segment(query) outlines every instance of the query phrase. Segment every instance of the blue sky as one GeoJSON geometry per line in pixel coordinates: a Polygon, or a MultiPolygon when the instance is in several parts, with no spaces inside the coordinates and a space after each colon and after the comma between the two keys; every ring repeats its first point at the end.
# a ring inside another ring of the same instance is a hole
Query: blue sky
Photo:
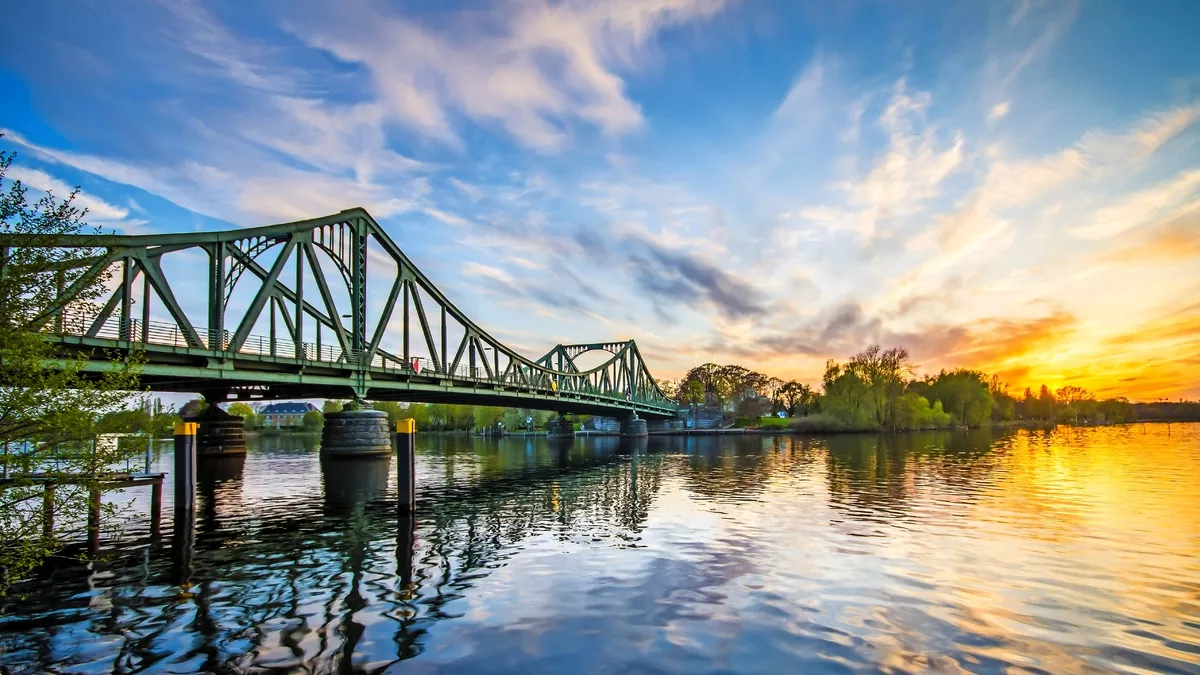
{"type": "Polygon", "coordinates": [[[576,2],[422,3],[133,1],[126,3],[21,3],[10,8],[0,51],[0,143],[22,154],[12,176],[41,189],[81,185],[94,224],[128,233],[222,229],[299,219],[364,205],[454,302],[499,337],[533,356],[555,343],[635,337],[658,375],[674,376],[703,361],[738,362],[776,375],[818,382],[826,358],[843,358],[872,342],[907,345],[924,370],[965,364],[1003,373],[1014,385],[1071,383],[1142,397],[1200,395],[1200,51],[1194,44],[1200,4],[1193,2],[737,2],[726,0],[576,2]]]}

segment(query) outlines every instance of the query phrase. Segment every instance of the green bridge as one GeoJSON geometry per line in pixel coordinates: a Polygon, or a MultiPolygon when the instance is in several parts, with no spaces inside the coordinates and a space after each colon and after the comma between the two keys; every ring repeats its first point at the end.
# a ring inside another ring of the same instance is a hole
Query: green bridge
{"type": "Polygon", "coordinates": [[[99,374],[110,366],[104,352],[143,353],[142,383],[153,390],[201,393],[210,401],[237,399],[330,398],[435,402],[519,407],[624,418],[674,418],[678,406],[658,388],[634,341],[557,346],[540,358],[528,359],[489,335],[452,304],[408,258],[364,209],[357,208],[317,219],[231,231],[149,235],[3,236],[0,245],[85,249],[58,270],[57,300],[36,320],[68,354],[89,354],[88,371],[99,374]],[[99,276],[107,274],[109,290],[95,302],[82,302],[79,292],[99,276]],[[197,269],[207,269],[207,288],[183,288],[178,271],[195,278],[197,269]],[[600,363],[581,368],[579,356],[600,351],[600,363]]]}

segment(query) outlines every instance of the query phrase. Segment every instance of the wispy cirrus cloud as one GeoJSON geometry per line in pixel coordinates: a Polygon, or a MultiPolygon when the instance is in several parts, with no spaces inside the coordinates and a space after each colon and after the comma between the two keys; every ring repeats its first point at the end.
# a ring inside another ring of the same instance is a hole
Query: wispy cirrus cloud
{"type": "MultiPolygon", "coordinates": [[[[697,359],[736,360],[775,374],[816,381],[825,358],[843,358],[871,342],[906,345],[929,367],[969,365],[1056,384],[1139,372],[1134,360],[1154,361],[1136,340],[1113,342],[1131,324],[1154,326],[1194,285],[1197,92],[1190,82],[1092,51],[1087,64],[1112,75],[1100,86],[1067,55],[1100,37],[1086,15],[1111,11],[1097,5],[1029,1],[986,12],[943,13],[915,7],[907,21],[893,24],[855,6],[754,5],[726,0],[514,0],[484,5],[353,0],[333,8],[317,2],[255,3],[236,15],[220,4],[142,0],[127,21],[84,4],[59,24],[36,2],[16,6],[25,26],[57,28],[0,45],[38,105],[4,142],[18,145],[44,178],[83,183],[97,202],[92,215],[144,219],[165,230],[223,226],[197,214],[245,225],[304,218],[362,205],[372,212],[418,265],[483,324],[533,342],[631,337],[655,342],[656,374],[676,375],[697,359]],[[1122,349],[1121,367],[1102,365],[1104,349],[1122,349]]],[[[1168,371],[1155,365],[1131,391],[1171,386],[1168,371]]],[[[19,109],[20,91],[2,102],[19,109]]]]}
{"type": "Polygon", "coordinates": [[[452,117],[458,113],[480,123],[498,125],[519,142],[540,151],[555,151],[567,143],[573,122],[589,124],[611,136],[641,128],[645,120],[638,106],[627,96],[619,70],[633,68],[659,29],[714,17],[726,6],[725,0],[652,0],[636,2],[505,2],[490,11],[474,12],[451,32],[368,2],[345,3],[334,11],[313,5],[310,18],[291,22],[291,30],[309,45],[323,49],[342,61],[362,66],[370,73],[378,99],[397,122],[427,136],[460,147],[462,143],[452,117]]]}

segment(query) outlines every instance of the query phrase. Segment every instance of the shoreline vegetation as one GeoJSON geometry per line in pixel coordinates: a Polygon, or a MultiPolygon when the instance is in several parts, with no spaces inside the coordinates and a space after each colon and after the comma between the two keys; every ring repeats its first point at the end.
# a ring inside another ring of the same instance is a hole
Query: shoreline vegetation
{"type": "MultiPolygon", "coordinates": [[[[657,382],[666,394],[681,404],[680,416],[693,422],[687,428],[651,431],[656,434],[700,435],[715,432],[825,434],[943,430],[988,427],[1052,428],[1059,425],[1090,426],[1155,421],[1173,422],[1200,421],[1200,401],[1131,402],[1122,396],[1100,399],[1081,387],[1070,385],[1054,390],[1045,385],[1016,394],[997,376],[970,369],[945,370],[919,378],[905,347],[883,349],[875,344],[842,363],[829,360],[819,389],[796,381],[785,381],[736,365],[704,364],[691,369],[682,379],[657,382]]],[[[419,433],[456,432],[484,435],[541,435],[555,413],[537,410],[463,405],[376,401],[370,407],[388,414],[390,427],[403,418],[415,418],[419,433]]],[[[340,411],[347,402],[328,399],[321,410],[308,411],[295,429],[274,428],[260,410],[241,400],[227,405],[228,413],[243,417],[246,432],[266,435],[321,432],[325,413],[340,411]]],[[[169,429],[175,411],[124,411],[130,429],[169,429]]],[[[567,415],[579,435],[611,435],[592,424],[590,415],[567,415]]],[[[196,398],[179,411],[184,418],[201,414],[206,403],[196,398]]]]}
{"type": "MultiPolygon", "coordinates": [[[[691,427],[654,433],[700,434],[718,431],[818,434],[889,432],[1009,426],[1043,428],[1065,425],[1095,426],[1153,420],[1174,421],[1200,421],[1200,401],[1134,403],[1123,397],[1099,398],[1081,387],[1069,385],[1053,390],[1045,385],[1015,393],[997,376],[962,368],[919,377],[905,347],[886,349],[874,344],[842,363],[829,359],[819,389],[797,381],[785,381],[736,365],[704,364],[691,369],[680,379],[657,382],[666,394],[686,407],[679,412],[693,421],[691,427]]],[[[556,414],[547,411],[479,406],[378,401],[370,404],[371,408],[388,413],[390,427],[402,418],[413,418],[420,433],[453,431],[489,435],[537,435],[556,414]]],[[[244,402],[233,402],[226,411],[244,418],[247,432],[277,433],[256,409],[244,402]]],[[[340,411],[346,402],[327,400],[322,410],[305,413],[302,428],[309,433],[321,431],[324,413],[340,411]]],[[[567,415],[580,435],[608,435],[590,425],[591,415],[567,415]]],[[[183,416],[200,409],[204,402],[196,400],[184,407],[183,416]]]]}
{"type": "Polygon", "coordinates": [[[692,368],[682,379],[659,382],[665,394],[691,406],[733,412],[736,416],[733,426],[752,428],[765,426],[805,433],[839,433],[974,428],[993,425],[1039,426],[1118,424],[1153,419],[1168,421],[1200,421],[1200,401],[1132,403],[1125,396],[1100,399],[1080,386],[1068,385],[1053,391],[1045,385],[1016,394],[997,376],[962,368],[919,377],[904,346],[885,350],[874,344],[843,363],[829,359],[819,390],[797,381],[784,381],[740,366],[708,363],[692,368]],[[778,411],[786,412],[787,418],[767,417],[778,411]]]}
{"type": "MultiPolygon", "coordinates": [[[[750,434],[767,435],[808,435],[815,436],[853,434],[879,434],[933,432],[963,432],[983,428],[1002,429],[1049,430],[1062,426],[1082,428],[1149,424],[1196,423],[1200,420],[1188,419],[1140,419],[1122,422],[1063,423],[1040,420],[1011,420],[991,423],[978,427],[959,426],[931,427],[892,430],[807,427],[800,425],[769,425],[740,427],[736,426],[710,429],[675,429],[650,431],[649,436],[693,436],[750,434]]],[[[482,431],[457,429],[459,430],[418,430],[417,434],[470,436],[490,438],[509,437],[545,437],[549,433],[545,430],[518,430],[499,434],[482,431]]],[[[312,438],[320,433],[308,430],[284,428],[247,431],[247,436],[273,437],[292,436],[312,438]]],[[[606,436],[615,437],[620,435],[618,431],[598,430],[576,430],[576,437],[606,436]]]]}

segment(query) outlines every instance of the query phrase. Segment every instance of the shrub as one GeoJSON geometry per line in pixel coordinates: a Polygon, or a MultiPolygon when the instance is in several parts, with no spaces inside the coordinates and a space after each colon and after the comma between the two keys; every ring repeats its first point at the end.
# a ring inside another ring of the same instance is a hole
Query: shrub
{"type": "Polygon", "coordinates": [[[875,428],[854,425],[845,421],[839,417],[828,413],[818,413],[810,415],[792,419],[788,426],[794,431],[805,433],[868,431],[875,431],[875,428]]]}

